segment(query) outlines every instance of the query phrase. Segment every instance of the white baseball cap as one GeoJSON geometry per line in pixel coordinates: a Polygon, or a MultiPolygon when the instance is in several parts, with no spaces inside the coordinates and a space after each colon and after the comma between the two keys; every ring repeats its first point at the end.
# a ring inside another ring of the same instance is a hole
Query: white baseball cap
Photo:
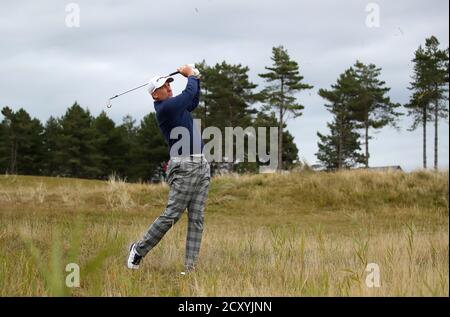
{"type": "Polygon", "coordinates": [[[148,85],[148,92],[151,94],[157,89],[163,86],[167,81],[170,82],[174,81],[173,77],[165,76],[157,75],[159,76],[154,76],[150,81],[148,85]]]}

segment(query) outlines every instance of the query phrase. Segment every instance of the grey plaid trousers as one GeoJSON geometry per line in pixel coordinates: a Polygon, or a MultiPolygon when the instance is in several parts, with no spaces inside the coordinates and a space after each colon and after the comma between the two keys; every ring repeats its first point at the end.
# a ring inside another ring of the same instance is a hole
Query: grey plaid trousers
{"type": "Polygon", "coordinates": [[[204,208],[208,192],[210,180],[210,165],[204,157],[195,157],[177,158],[179,157],[170,159],[168,166],[168,172],[167,181],[170,187],[167,206],[165,210],[151,225],[141,241],[137,243],[136,250],[139,255],[144,256],[155,246],[156,246],[166,233],[180,218],[186,207],[188,211],[188,225],[185,254],[185,266],[187,270],[194,268],[199,254],[203,231],[204,215],[204,208]]]}

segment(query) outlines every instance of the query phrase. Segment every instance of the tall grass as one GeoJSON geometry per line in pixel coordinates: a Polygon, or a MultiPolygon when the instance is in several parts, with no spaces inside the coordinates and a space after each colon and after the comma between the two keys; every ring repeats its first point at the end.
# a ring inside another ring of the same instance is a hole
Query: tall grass
{"type": "Polygon", "coordinates": [[[197,272],[184,277],[178,274],[183,268],[184,247],[187,221],[185,216],[148,255],[138,271],[127,271],[125,264],[129,242],[140,238],[154,218],[164,210],[168,192],[168,185],[128,184],[114,176],[105,182],[67,179],[14,176],[0,176],[0,296],[324,296],[449,296],[448,172],[417,171],[413,173],[354,171],[332,173],[315,173],[310,171],[285,175],[222,176],[213,180],[206,209],[204,235],[197,272]],[[367,263],[377,263],[380,269],[381,288],[370,288],[365,284],[367,263]],[[70,288],[65,285],[67,263],[77,263],[80,268],[80,288],[70,288]]]}

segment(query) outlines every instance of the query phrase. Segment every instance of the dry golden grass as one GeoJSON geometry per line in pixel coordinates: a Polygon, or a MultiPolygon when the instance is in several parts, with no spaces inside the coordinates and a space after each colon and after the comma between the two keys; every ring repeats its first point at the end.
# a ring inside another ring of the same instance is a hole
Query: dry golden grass
{"type": "Polygon", "coordinates": [[[437,172],[417,171],[412,173],[360,171],[349,171],[336,173],[298,173],[283,175],[224,176],[213,180],[206,210],[204,236],[197,272],[182,278],[186,224],[186,215],[145,259],[139,271],[129,271],[125,266],[128,244],[140,238],[150,224],[164,210],[168,192],[168,185],[127,184],[113,177],[107,182],[38,177],[0,176],[0,296],[237,296],[449,296],[448,171],[437,172]],[[65,288],[65,265],[76,262],[80,267],[80,288],[65,288]],[[377,263],[380,269],[381,288],[367,288],[365,281],[368,274],[365,270],[368,263],[377,263]]]}

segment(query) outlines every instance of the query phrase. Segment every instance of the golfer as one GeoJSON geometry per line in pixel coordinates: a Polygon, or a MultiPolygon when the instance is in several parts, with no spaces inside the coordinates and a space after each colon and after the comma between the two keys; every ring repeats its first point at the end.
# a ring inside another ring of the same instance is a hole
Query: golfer
{"type": "Polygon", "coordinates": [[[177,68],[179,72],[188,79],[186,88],[180,95],[173,97],[172,90],[170,84],[174,79],[170,77],[156,76],[150,81],[149,92],[154,100],[154,106],[159,127],[169,146],[170,158],[167,171],[167,181],[170,187],[168,202],[165,210],[151,225],[141,240],[131,244],[127,264],[129,269],[138,269],[142,260],[150,250],[156,246],[166,233],[180,218],[186,208],[188,212],[188,224],[184,264],[186,272],[192,271],[195,267],[198,257],[202,238],[204,218],[204,207],[208,192],[210,180],[210,166],[202,153],[204,145],[199,132],[194,125],[191,112],[198,106],[200,91],[199,71],[188,65],[177,68]],[[189,130],[189,140],[181,142],[185,148],[189,148],[189,152],[183,151],[183,149],[175,150],[176,144],[182,138],[174,139],[170,137],[172,129],[181,127],[189,130]]]}

